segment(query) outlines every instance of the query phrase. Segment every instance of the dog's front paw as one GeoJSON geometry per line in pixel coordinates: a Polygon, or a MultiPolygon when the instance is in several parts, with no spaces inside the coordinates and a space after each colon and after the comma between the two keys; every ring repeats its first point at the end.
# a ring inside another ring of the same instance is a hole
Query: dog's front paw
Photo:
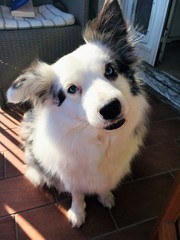
{"type": "Polygon", "coordinates": [[[115,206],[115,202],[113,194],[110,192],[109,192],[106,194],[99,195],[98,199],[102,204],[105,208],[106,207],[111,208],[115,206]]]}
{"type": "Polygon", "coordinates": [[[76,227],[78,228],[85,222],[85,218],[86,214],[85,211],[77,212],[75,212],[71,207],[68,211],[68,218],[71,223],[72,223],[72,227],[76,227]]]}

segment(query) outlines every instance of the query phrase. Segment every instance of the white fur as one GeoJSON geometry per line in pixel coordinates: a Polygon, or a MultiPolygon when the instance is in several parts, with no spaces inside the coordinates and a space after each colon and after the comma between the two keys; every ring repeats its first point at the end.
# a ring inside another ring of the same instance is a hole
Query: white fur
{"type": "MultiPolygon", "coordinates": [[[[145,128],[144,124],[148,108],[148,104],[143,94],[133,96],[130,91],[130,87],[125,77],[119,74],[117,80],[113,82],[108,81],[104,76],[104,66],[105,62],[108,57],[108,52],[106,48],[100,45],[92,44],[87,43],[72,53],[63,57],[54,64],[49,66],[39,63],[36,70],[42,78],[46,86],[51,85],[53,81],[58,89],[62,88],[67,97],[60,107],[56,105],[50,97],[41,103],[35,105],[33,112],[26,115],[25,123],[22,131],[25,138],[30,135],[33,141],[32,146],[33,153],[48,174],[54,178],[48,179],[29,166],[26,176],[36,185],[42,185],[47,182],[50,185],[55,185],[57,189],[72,193],[72,204],[71,208],[68,212],[68,216],[73,226],[79,227],[85,220],[85,209],[84,194],[98,194],[100,202],[105,206],[111,208],[114,204],[114,199],[111,192],[125,175],[130,171],[130,163],[133,157],[138,151],[145,133],[145,128]],[[122,108],[121,116],[122,114],[127,121],[120,128],[110,131],[103,129],[110,123],[102,118],[99,113],[99,109],[106,103],[113,98],[117,98],[121,102],[122,108]],[[67,94],[67,88],[72,84],[77,86],[82,90],[73,95],[67,94]],[[136,135],[135,129],[142,124],[142,127],[136,135]],[[33,134],[30,133],[33,127],[33,134]]],[[[29,73],[25,73],[26,76],[32,76],[27,81],[28,89],[22,91],[23,87],[18,89],[10,88],[7,94],[9,101],[14,102],[25,101],[28,97],[28,91],[31,99],[33,98],[33,91],[36,91],[35,82],[32,85],[33,76],[29,73]]],[[[31,163],[31,156],[27,149],[26,155],[27,163],[31,163]]]]}

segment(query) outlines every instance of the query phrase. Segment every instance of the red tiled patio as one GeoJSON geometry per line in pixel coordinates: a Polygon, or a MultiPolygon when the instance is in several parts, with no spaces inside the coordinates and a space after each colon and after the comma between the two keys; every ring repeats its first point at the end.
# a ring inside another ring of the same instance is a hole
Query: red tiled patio
{"type": "Polygon", "coordinates": [[[132,172],[114,192],[116,202],[116,206],[111,211],[105,208],[97,201],[95,196],[87,197],[87,214],[86,223],[79,229],[72,228],[66,217],[66,211],[70,207],[71,197],[67,194],[58,195],[55,189],[36,189],[24,176],[25,168],[23,151],[21,148],[21,140],[19,136],[19,129],[22,112],[18,107],[9,108],[0,112],[1,131],[0,162],[0,239],[5,240],[40,240],[44,239],[51,240],[86,239],[109,240],[147,240],[160,213],[163,205],[178,169],[180,169],[180,115],[164,103],[155,97],[151,97],[152,110],[152,114],[149,134],[146,140],[145,147],[139,156],[137,156],[132,165],[132,172]]]}

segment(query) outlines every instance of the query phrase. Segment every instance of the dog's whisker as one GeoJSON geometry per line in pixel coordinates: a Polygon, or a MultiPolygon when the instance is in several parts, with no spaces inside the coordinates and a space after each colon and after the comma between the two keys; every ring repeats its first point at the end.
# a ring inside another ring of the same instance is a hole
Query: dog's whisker
{"type": "Polygon", "coordinates": [[[81,129],[86,129],[91,126],[89,124],[87,121],[83,120],[79,120],[79,122],[78,122],[69,129],[68,128],[68,133],[73,133],[71,132],[78,130],[76,129],[83,130],[81,129]]]}

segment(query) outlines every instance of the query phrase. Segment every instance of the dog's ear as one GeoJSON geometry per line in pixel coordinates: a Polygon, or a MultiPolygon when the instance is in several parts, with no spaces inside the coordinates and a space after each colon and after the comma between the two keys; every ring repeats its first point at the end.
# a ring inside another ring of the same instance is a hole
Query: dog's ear
{"type": "Polygon", "coordinates": [[[130,40],[129,28],[123,16],[121,8],[117,0],[105,0],[104,6],[98,16],[88,24],[84,32],[84,38],[86,42],[99,43],[106,45],[112,52],[119,62],[119,67],[120,72],[125,72],[123,71],[129,70],[129,67],[135,64],[137,60],[136,54],[134,54],[134,48],[133,44],[130,40]]]}
{"type": "Polygon", "coordinates": [[[7,98],[8,102],[17,103],[23,102],[26,101],[30,101],[33,103],[37,103],[40,98],[43,102],[43,100],[51,90],[52,89],[52,85],[55,78],[55,75],[49,64],[37,61],[13,82],[7,92],[7,98]]]}
{"type": "Polygon", "coordinates": [[[105,0],[105,2],[101,11],[98,16],[89,23],[86,28],[84,33],[84,37],[87,42],[89,42],[99,40],[103,40],[104,38],[111,37],[125,37],[127,34],[127,30],[126,25],[120,6],[117,1],[118,0],[105,0]]]}

